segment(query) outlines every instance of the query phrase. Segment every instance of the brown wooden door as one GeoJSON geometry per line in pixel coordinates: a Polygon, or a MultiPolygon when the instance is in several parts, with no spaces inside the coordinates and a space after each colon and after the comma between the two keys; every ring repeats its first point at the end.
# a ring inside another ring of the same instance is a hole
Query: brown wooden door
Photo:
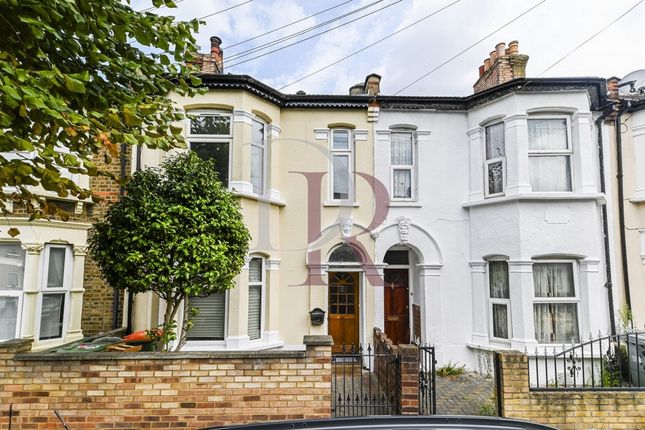
{"type": "Polygon", "coordinates": [[[384,269],[384,315],[385,325],[384,329],[387,336],[391,339],[394,344],[408,344],[410,340],[409,319],[409,297],[408,274],[408,269],[384,269]]]}
{"type": "Polygon", "coordinates": [[[329,329],[329,333],[333,338],[334,344],[331,352],[341,352],[344,344],[346,352],[350,350],[353,344],[357,348],[359,343],[358,282],[358,273],[354,272],[333,272],[329,274],[329,314],[328,319],[329,329]]]}

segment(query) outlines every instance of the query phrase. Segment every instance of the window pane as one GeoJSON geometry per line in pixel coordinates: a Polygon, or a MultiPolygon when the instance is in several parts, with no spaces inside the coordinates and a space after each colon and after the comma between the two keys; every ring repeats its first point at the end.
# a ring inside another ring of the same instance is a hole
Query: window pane
{"type": "Polygon", "coordinates": [[[252,258],[249,262],[249,282],[262,282],[262,258],[252,258]]]}
{"type": "Polygon", "coordinates": [[[502,123],[497,124],[486,127],[486,159],[488,160],[505,156],[504,124],[502,123]]]}
{"type": "Polygon", "coordinates": [[[16,332],[18,309],[18,297],[0,297],[0,340],[6,340],[15,338],[16,332]]]}
{"type": "Polygon", "coordinates": [[[492,304],[493,324],[493,337],[507,339],[509,338],[508,327],[508,318],[507,305],[503,304],[492,304]]]}
{"type": "Polygon", "coordinates": [[[349,157],[346,155],[333,155],[333,199],[349,199],[349,157]]]}
{"type": "Polygon", "coordinates": [[[413,165],[413,146],[412,133],[391,133],[391,165],[413,165]]]}
{"type": "Polygon", "coordinates": [[[349,132],[346,130],[332,130],[332,138],[333,142],[332,145],[332,149],[349,149],[349,132]]]}
{"type": "Polygon", "coordinates": [[[210,294],[208,297],[195,297],[190,299],[190,308],[199,308],[199,312],[193,320],[193,326],[187,334],[188,339],[195,340],[224,340],[225,314],[225,292],[210,294]]]}
{"type": "Polygon", "coordinates": [[[259,146],[264,146],[264,136],[265,128],[263,123],[255,120],[253,120],[252,127],[252,144],[259,146]]]}
{"type": "Polygon", "coordinates": [[[489,273],[490,295],[491,298],[500,298],[509,299],[509,287],[508,266],[506,261],[489,261],[489,273]]]}
{"type": "Polygon", "coordinates": [[[42,298],[42,304],[39,340],[58,338],[62,337],[64,315],[65,293],[61,293],[59,294],[44,294],[42,298]]]}
{"type": "Polygon", "coordinates": [[[251,181],[253,188],[253,192],[256,194],[263,194],[264,190],[263,182],[264,176],[264,149],[261,147],[251,146],[251,181]]]}
{"type": "Polygon", "coordinates": [[[228,186],[229,160],[229,143],[196,142],[191,142],[190,147],[198,156],[204,160],[212,160],[214,161],[219,180],[226,186],[228,186]]]}
{"type": "Polygon", "coordinates": [[[533,266],[534,290],[535,297],[575,297],[575,291],[573,279],[573,265],[570,263],[535,263],[533,266]]]}
{"type": "Polygon", "coordinates": [[[254,286],[249,286],[248,332],[249,340],[259,339],[261,336],[261,299],[262,289],[260,285],[256,285],[254,286]]]}
{"type": "Polygon", "coordinates": [[[348,245],[342,245],[334,250],[331,254],[329,258],[329,262],[360,262],[361,260],[354,249],[348,245]]]}
{"type": "Polygon", "coordinates": [[[534,314],[535,334],[536,338],[539,343],[575,343],[579,342],[577,307],[574,303],[545,303],[543,304],[534,304],[534,314]]]}
{"type": "Polygon", "coordinates": [[[5,290],[15,291],[23,289],[23,285],[25,258],[25,251],[17,244],[8,244],[4,245],[0,245],[0,291],[5,290]]]}
{"type": "Polygon", "coordinates": [[[393,196],[395,198],[411,198],[411,170],[403,170],[395,169],[393,172],[393,187],[394,185],[393,196]]]}
{"type": "Polygon", "coordinates": [[[493,194],[502,193],[504,190],[504,182],[503,161],[488,164],[488,193],[493,194]]]}
{"type": "Polygon", "coordinates": [[[530,156],[530,178],[533,191],[571,191],[571,176],[570,171],[569,156],[530,156]]]}
{"type": "Polygon", "coordinates": [[[386,253],[383,261],[387,264],[398,265],[409,265],[409,254],[407,250],[388,250],[386,253]]]}
{"type": "Polygon", "coordinates": [[[567,130],[566,119],[530,119],[528,122],[529,146],[530,150],[568,149],[567,136],[567,130]]]}
{"type": "Polygon", "coordinates": [[[230,116],[226,115],[202,115],[191,120],[190,131],[191,134],[200,134],[223,135],[230,135],[230,116]]]}
{"type": "Polygon", "coordinates": [[[49,249],[49,261],[48,265],[47,288],[64,288],[64,281],[65,259],[66,250],[63,248],[55,248],[53,247],[49,249]]]}

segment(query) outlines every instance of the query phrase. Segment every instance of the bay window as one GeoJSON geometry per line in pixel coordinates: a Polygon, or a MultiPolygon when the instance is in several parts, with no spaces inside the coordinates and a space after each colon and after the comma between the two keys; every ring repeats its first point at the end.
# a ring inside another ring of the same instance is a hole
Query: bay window
{"type": "Polygon", "coordinates": [[[262,299],[263,295],[265,278],[264,269],[264,262],[263,258],[257,257],[253,257],[249,262],[249,294],[248,317],[248,335],[250,340],[256,340],[261,338],[262,322],[262,299]]]}
{"type": "Polygon", "coordinates": [[[393,131],[390,136],[391,148],[391,187],[393,200],[410,200],[414,198],[415,162],[414,133],[411,131],[393,131]]]}
{"type": "Polygon", "coordinates": [[[349,200],[353,198],[353,161],[353,142],[351,130],[345,129],[333,129],[331,132],[331,169],[332,171],[331,180],[332,200],[349,200]]]}
{"type": "Polygon", "coordinates": [[[227,113],[213,112],[192,112],[187,129],[187,139],[189,143],[189,148],[193,151],[201,158],[205,160],[213,160],[217,171],[219,180],[226,186],[228,186],[229,180],[230,148],[232,136],[231,119],[231,114],[227,113]]]}
{"type": "Polygon", "coordinates": [[[193,319],[193,326],[187,333],[187,339],[192,340],[224,340],[225,334],[226,308],[226,292],[219,292],[203,297],[194,297],[190,299],[189,307],[199,309],[199,311],[193,319]]]}
{"type": "Polygon", "coordinates": [[[534,313],[535,335],[538,342],[543,344],[554,343],[579,343],[578,300],[575,283],[574,268],[574,262],[552,261],[554,262],[537,262],[533,264],[534,295],[534,313]]]}
{"type": "Polygon", "coordinates": [[[570,139],[571,135],[568,118],[536,118],[528,120],[528,137],[530,181],[533,191],[572,191],[571,167],[571,157],[572,153],[570,139]]]}
{"type": "Polygon", "coordinates": [[[492,338],[507,340],[510,338],[510,320],[509,316],[510,302],[508,265],[507,261],[488,261],[488,268],[489,291],[490,305],[489,310],[491,317],[491,327],[490,329],[492,338]]]}
{"type": "Polygon", "coordinates": [[[25,251],[21,248],[20,244],[0,244],[0,341],[16,338],[20,335],[20,327],[23,291],[23,285],[25,265],[25,251]]]}
{"type": "Polygon", "coordinates": [[[504,192],[506,177],[505,171],[506,167],[505,150],[505,128],[504,123],[496,123],[485,128],[486,147],[485,175],[486,180],[485,193],[487,197],[502,195],[504,192]]]}
{"type": "Polygon", "coordinates": [[[39,340],[46,340],[62,338],[66,323],[66,316],[68,297],[68,293],[70,289],[72,273],[71,267],[72,261],[72,255],[71,248],[67,246],[57,245],[48,245],[45,249],[45,261],[44,283],[41,290],[40,317],[39,340]]]}

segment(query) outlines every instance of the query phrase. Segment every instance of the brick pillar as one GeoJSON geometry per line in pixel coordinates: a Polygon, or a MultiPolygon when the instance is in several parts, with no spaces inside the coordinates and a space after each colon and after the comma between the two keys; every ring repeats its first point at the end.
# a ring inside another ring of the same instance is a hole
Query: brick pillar
{"type": "Polygon", "coordinates": [[[401,383],[399,396],[401,415],[409,415],[418,414],[419,410],[419,355],[418,348],[413,345],[398,345],[400,361],[400,367],[401,383]]]}
{"type": "Polygon", "coordinates": [[[324,418],[331,417],[331,404],[332,400],[331,393],[332,371],[332,363],[331,365],[333,338],[329,335],[305,335],[303,339],[303,343],[306,347],[306,353],[308,362],[305,366],[307,371],[313,370],[313,375],[308,375],[304,376],[304,381],[298,382],[299,387],[301,383],[303,388],[310,387],[313,382],[314,392],[309,412],[317,417],[324,418]]]}
{"type": "Polygon", "coordinates": [[[497,397],[498,395],[498,405],[500,406],[499,415],[507,417],[522,417],[522,415],[517,416],[517,412],[521,411],[528,402],[529,394],[529,371],[528,356],[518,351],[498,351],[495,356],[498,363],[496,370],[501,373],[498,377],[497,397]]]}

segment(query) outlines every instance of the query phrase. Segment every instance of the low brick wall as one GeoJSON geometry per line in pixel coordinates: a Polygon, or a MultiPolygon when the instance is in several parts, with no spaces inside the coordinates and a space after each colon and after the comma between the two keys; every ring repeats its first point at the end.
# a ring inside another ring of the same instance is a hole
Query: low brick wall
{"type": "Polygon", "coordinates": [[[568,391],[564,390],[552,391],[530,391],[529,386],[529,367],[527,355],[512,350],[510,352],[498,352],[496,356],[499,361],[500,379],[499,391],[503,416],[528,420],[554,426],[560,430],[621,429],[630,430],[645,429],[645,391],[568,391]]]}
{"type": "Polygon", "coordinates": [[[272,350],[251,352],[183,353],[112,353],[58,354],[28,353],[31,342],[22,340],[0,343],[0,428],[8,428],[9,408],[13,402],[13,429],[62,428],[53,410],[58,410],[72,430],[88,429],[201,428],[237,423],[273,420],[329,417],[331,398],[331,338],[327,336],[305,336],[306,351],[292,351],[272,350]]]}

